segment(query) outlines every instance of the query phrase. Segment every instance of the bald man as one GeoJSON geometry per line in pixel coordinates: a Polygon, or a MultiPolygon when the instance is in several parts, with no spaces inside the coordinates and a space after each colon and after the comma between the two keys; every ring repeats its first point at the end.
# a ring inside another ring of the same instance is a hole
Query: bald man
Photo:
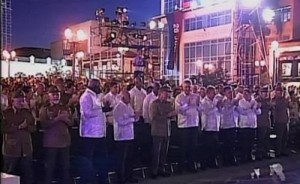
{"type": "MultiPolygon", "coordinates": [[[[95,176],[93,166],[93,156],[95,152],[96,148],[102,152],[96,154],[100,159],[105,159],[107,155],[106,152],[105,138],[106,136],[106,121],[104,109],[109,110],[109,107],[103,108],[101,104],[98,99],[101,92],[100,85],[100,81],[97,79],[91,79],[88,84],[87,88],[80,98],[80,110],[81,114],[80,123],[80,135],[82,138],[82,156],[86,158],[89,163],[83,165],[87,168],[82,168],[81,176],[83,183],[90,183],[95,181],[95,176]]],[[[101,184],[106,182],[107,173],[105,168],[102,168],[105,170],[101,172],[99,178],[101,184]]]]}

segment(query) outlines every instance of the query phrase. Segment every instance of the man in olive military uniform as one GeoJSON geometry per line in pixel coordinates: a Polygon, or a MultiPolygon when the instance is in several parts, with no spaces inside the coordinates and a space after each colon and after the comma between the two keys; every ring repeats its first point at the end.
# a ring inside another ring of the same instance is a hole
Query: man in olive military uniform
{"type": "Polygon", "coordinates": [[[269,137],[271,125],[270,119],[271,107],[270,99],[268,95],[268,87],[263,87],[260,91],[257,97],[256,98],[257,102],[261,104],[261,114],[257,116],[257,128],[256,132],[257,140],[257,147],[256,160],[260,160],[264,158],[269,158],[268,152],[269,150],[269,137]]]}
{"type": "Polygon", "coordinates": [[[32,146],[31,133],[36,130],[34,118],[30,110],[23,108],[25,101],[25,94],[20,90],[13,93],[12,103],[12,107],[8,109],[3,112],[3,148],[4,168],[4,172],[7,173],[17,175],[16,171],[19,170],[21,171],[21,184],[32,184],[33,180],[32,165],[32,146]],[[20,169],[17,168],[18,164],[20,164],[20,169]]]}
{"type": "Polygon", "coordinates": [[[151,133],[153,141],[152,176],[152,178],[156,178],[159,175],[165,177],[171,175],[164,171],[164,166],[167,156],[168,147],[169,143],[170,129],[170,118],[176,115],[174,108],[171,102],[168,101],[170,91],[172,90],[169,87],[165,86],[159,89],[158,95],[158,99],[154,100],[150,105],[150,111],[149,113],[151,125],[151,133]]]}
{"type": "Polygon", "coordinates": [[[41,125],[44,130],[43,141],[43,145],[45,149],[45,165],[46,163],[45,172],[45,179],[44,184],[50,184],[52,180],[56,164],[60,164],[60,170],[62,183],[67,184],[69,183],[69,167],[70,163],[69,153],[69,149],[71,142],[70,134],[68,128],[74,123],[71,119],[71,113],[68,107],[60,104],[60,98],[59,91],[56,86],[51,86],[48,92],[49,104],[41,108],[40,113],[40,117],[41,125]]]}

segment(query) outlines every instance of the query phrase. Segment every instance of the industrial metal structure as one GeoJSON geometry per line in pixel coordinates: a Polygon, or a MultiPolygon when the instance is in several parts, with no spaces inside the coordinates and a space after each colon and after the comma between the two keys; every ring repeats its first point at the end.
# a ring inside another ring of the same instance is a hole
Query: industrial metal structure
{"type": "Polygon", "coordinates": [[[252,86],[250,85],[260,84],[260,76],[262,67],[265,67],[265,64],[259,61],[266,61],[267,55],[265,45],[265,37],[264,35],[265,25],[264,21],[261,17],[261,10],[258,5],[252,9],[246,8],[240,5],[241,1],[237,1],[236,8],[233,13],[234,18],[233,27],[233,53],[234,57],[233,62],[233,81],[236,81],[243,85],[252,86]]]}
{"type": "Polygon", "coordinates": [[[1,0],[1,49],[4,50],[11,50],[12,38],[12,9],[11,0],[1,0]]]}
{"type": "Polygon", "coordinates": [[[161,75],[160,71],[161,57],[160,49],[161,43],[161,38],[163,25],[159,22],[143,22],[139,24],[130,21],[127,12],[127,8],[118,7],[116,11],[116,17],[112,20],[105,16],[105,9],[98,9],[96,12],[96,16],[97,24],[94,23],[90,26],[87,40],[89,41],[78,43],[76,51],[72,45],[65,47],[65,58],[71,60],[76,60],[74,53],[82,50],[86,50],[81,64],[77,62],[82,74],[89,75],[89,77],[98,77],[103,78],[118,77],[122,78],[140,75],[145,78],[150,77],[159,78],[161,75]],[[80,49],[83,47],[88,48],[88,49],[80,49]],[[82,46],[87,43],[89,45],[82,46]]]}

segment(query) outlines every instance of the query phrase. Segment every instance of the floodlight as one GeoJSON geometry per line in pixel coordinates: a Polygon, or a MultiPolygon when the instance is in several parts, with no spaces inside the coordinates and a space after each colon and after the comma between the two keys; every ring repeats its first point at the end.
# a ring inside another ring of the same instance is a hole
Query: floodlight
{"type": "Polygon", "coordinates": [[[269,8],[267,8],[263,10],[262,15],[262,16],[266,23],[267,22],[272,22],[273,18],[274,20],[275,15],[275,11],[269,8]]]}
{"type": "Polygon", "coordinates": [[[157,25],[155,21],[153,20],[152,19],[149,23],[149,28],[151,29],[155,29],[157,25]]]}

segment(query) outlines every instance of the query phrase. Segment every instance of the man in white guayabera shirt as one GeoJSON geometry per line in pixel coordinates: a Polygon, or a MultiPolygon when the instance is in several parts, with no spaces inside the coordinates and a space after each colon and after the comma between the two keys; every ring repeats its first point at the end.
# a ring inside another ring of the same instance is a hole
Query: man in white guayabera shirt
{"type": "Polygon", "coordinates": [[[150,123],[150,107],[152,102],[158,98],[157,95],[158,97],[158,91],[160,87],[160,84],[158,83],[153,83],[153,89],[151,93],[147,94],[147,95],[144,100],[143,103],[143,116],[145,123],[150,123]]]}
{"type": "Polygon", "coordinates": [[[117,151],[117,160],[118,164],[117,168],[117,172],[119,184],[122,184],[126,182],[137,182],[137,180],[133,178],[133,162],[134,156],[133,152],[134,128],[134,124],[136,116],[130,104],[130,94],[126,91],[121,91],[121,101],[118,102],[113,111],[114,122],[113,127],[114,125],[114,139],[116,143],[117,151]]]}
{"type": "Polygon", "coordinates": [[[184,166],[184,163],[187,159],[188,163],[188,170],[192,172],[196,172],[195,163],[195,154],[197,142],[199,122],[200,104],[200,100],[199,96],[192,93],[191,91],[192,83],[189,79],[185,79],[182,85],[184,90],[178,95],[175,100],[175,108],[178,112],[178,128],[179,128],[178,132],[180,137],[180,154],[179,173],[181,173],[184,166]]]}
{"type": "Polygon", "coordinates": [[[215,92],[215,88],[212,86],[208,86],[207,89],[207,93],[205,98],[201,101],[202,109],[201,119],[203,132],[202,133],[202,137],[204,145],[204,151],[203,149],[204,155],[202,169],[206,169],[206,167],[211,167],[215,168],[218,167],[217,158],[217,154],[218,138],[220,123],[220,113],[221,101],[220,97],[216,96],[215,92]]]}
{"type": "Polygon", "coordinates": [[[248,89],[244,89],[243,96],[243,97],[239,102],[238,108],[237,109],[239,113],[239,133],[240,137],[239,138],[241,145],[241,157],[243,162],[252,161],[252,150],[254,142],[255,135],[255,131],[257,127],[257,115],[261,114],[260,105],[251,94],[251,91],[248,89]]]}
{"type": "Polygon", "coordinates": [[[236,110],[238,104],[238,100],[233,98],[233,91],[231,87],[227,85],[224,89],[224,98],[222,101],[221,122],[220,138],[223,143],[223,150],[222,148],[223,159],[224,165],[236,165],[235,149],[236,145],[235,146],[235,141],[237,137],[238,117],[238,113],[236,110]]]}
{"type": "MultiPolygon", "coordinates": [[[[103,98],[103,101],[109,103],[111,108],[113,108],[119,103],[120,99],[119,90],[119,86],[117,82],[111,82],[110,85],[110,92],[106,94],[103,98]]],[[[106,118],[107,122],[109,125],[113,125],[113,115],[112,111],[106,113],[106,118]]]]}
{"type": "MultiPolygon", "coordinates": [[[[80,110],[81,114],[80,125],[80,137],[82,137],[81,154],[84,159],[85,157],[85,162],[82,168],[81,172],[81,181],[84,183],[90,183],[94,182],[95,178],[95,172],[93,168],[93,156],[96,155],[100,159],[106,160],[106,147],[105,143],[106,131],[106,119],[104,113],[113,110],[109,106],[109,104],[103,107],[98,97],[101,93],[100,86],[100,81],[97,79],[91,79],[86,90],[82,95],[80,99],[80,110]],[[95,153],[97,148],[97,153],[95,153]]],[[[99,172],[99,177],[100,183],[106,183],[107,172],[105,168],[103,168],[103,172],[99,172]]]]}
{"type": "Polygon", "coordinates": [[[142,118],[143,112],[143,103],[145,98],[147,94],[147,92],[142,88],[143,84],[141,78],[137,77],[135,79],[135,86],[129,91],[131,99],[131,104],[133,108],[135,113],[139,115],[140,115],[139,121],[141,121],[144,119],[142,118]]]}

